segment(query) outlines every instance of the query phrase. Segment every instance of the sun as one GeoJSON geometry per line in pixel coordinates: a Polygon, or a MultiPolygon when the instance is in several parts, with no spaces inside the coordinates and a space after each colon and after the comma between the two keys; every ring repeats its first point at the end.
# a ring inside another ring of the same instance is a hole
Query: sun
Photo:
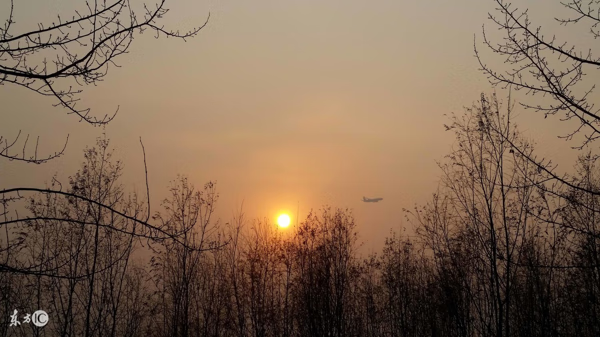
{"type": "Polygon", "coordinates": [[[281,214],[278,218],[277,222],[280,227],[284,228],[289,226],[290,222],[290,217],[286,214],[281,214]]]}

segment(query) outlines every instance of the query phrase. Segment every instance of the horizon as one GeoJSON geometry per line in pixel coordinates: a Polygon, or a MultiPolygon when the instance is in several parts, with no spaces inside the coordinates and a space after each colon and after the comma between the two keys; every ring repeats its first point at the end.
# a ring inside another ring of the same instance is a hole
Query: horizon
{"type": "MultiPolygon", "coordinates": [[[[164,39],[155,40],[151,33],[138,36],[130,52],[116,60],[120,68],[110,67],[108,77],[96,87],[86,88],[81,103],[93,107],[91,114],[101,116],[119,110],[117,117],[103,129],[79,124],[78,119],[51,105],[52,101],[17,86],[3,86],[0,99],[11,111],[0,127],[0,133],[12,140],[18,130],[40,138],[40,152],[51,153],[61,148],[68,133],[69,141],[65,155],[40,166],[0,161],[1,185],[44,185],[56,171],[63,181],[78,168],[83,150],[105,131],[125,165],[124,184],[132,189],[144,190],[143,161],[139,138],[143,140],[147,156],[152,207],[156,211],[167,194],[168,184],[179,174],[187,175],[197,186],[216,180],[219,194],[218,217],[224,220],[243,205],[249,217],[272,219],[284,210],[293,213],[299,201],[301,220],[311,210],[326,205],[353,209],[371,247],[380,247],[390,229],[405,225],[401,209],[425,203],[437,188],[441,173],[436,164],[451,150],[455,140],[443,127],[451,113],[459,114],[478,99],[480,94],[494,91],[480,71],[473,50],[473,36],[481,40],[481,23],[490,24],[485,14],[493,9],[487,2],[467,1],[440,4],[433,13],[426,4],[381,2],[379,6],[366,6],[357,0],[340,6],[307,1],[283,4],[267,1],[244,4],[180,1],[165,17],[165,24],[184,30],[203,22],[211,14],[207,26],[185,43],[164,39]],[[360,197],[370,194],[385,198],[381,202],[364,204],[360,197]],[[444,16],[461,18],[446,26],[444,16]],[[408,28],[420,25],[428,28],[420,31],[408,28]]],[[[560,130],[561,122],[519,110],[516,120],[524,133],[540,143],[539,152],[557,159],[564,171],[570,171],[575,159],[568,142],[534,131],[540,123],[554,131],[560,130]]],[[[30,27],[38,21],[48,22],[77,8],[72,1],[44,6],[34,1],[20,1],[14,5],[18,17],[16,29],[30,27]]],[[[553,12],[535,17],[543,24],[553,12]]],[[[528,3],[533,12],[540,6],[528,3]]]]}
{"type": "Polygon", "coordinates": [[[217,2],[159,0],[155,5],[138,0],[78,1],[0,0],[0,318],[0,336],[263,337],[393,337],[406,336],[475,337],[600,336],[600,108],[595,106],[600,58],[591,47],[600,36],[600,1],[545,2],[519,1],[520,8],[506,0],[442,2],[272,0],[217,2]]]}

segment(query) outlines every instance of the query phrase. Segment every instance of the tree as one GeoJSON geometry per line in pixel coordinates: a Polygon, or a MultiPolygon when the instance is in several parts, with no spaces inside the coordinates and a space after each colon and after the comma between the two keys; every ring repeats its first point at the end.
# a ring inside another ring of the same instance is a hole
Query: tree
{"type": "MultiPolygon", "coordinates": [[[[26,32],[14,32],[19,3],[10,0],[4,12],[9,16],[0,30],[0,84],[11,84],[26,88],[40,95],[54,97],[56,104],[91,125],[105,125],[115,117],[116,112],[100,118],[90,114],[90,109],[76,106],[84,87],[96,84],[106,76],[110,65],[117,66],[115,62],[127,52],[135,36],[149,30],[155,33],[157,38],[162,36],[184,39],[195,36],[206,24],[182,33],[164,28],[160,23],[168,11],[165,0],[161,0],[154,8],[144,5],[140,10],[128,0],[114,0],[110,2],[97,0],[85,3],[85,12],[75,10],[72,18],[57,17],[57,21],[50,24],[40,23],[37,29],[26,32]]],[[[131,214],[108,203],[104,203],[93,196],[79,194],[75,189],[63,190],[61,184],[54,179],[51,185],[45,188],[18,187],[0,190],[0,224],[6,237],[0,248],[1,252],[11,252],[6,256],[14,256],[22,246],[26,237],[19,228],[24,222],[42,220],[70,223],[77,220],[81,225],[94,226],[98,224],[74,218],[71,214],[54,214],[50,217],[41,215],[31,216],[16,211],[27,194],[52,199],[66,199],[70,202],[87,204],[98,212],[121,218],[131,226],[124,228],[111,228],[115,231],[151,240],[172,239],[180,243],[176,237],[183,233],[168,232],[149,223],[150,207],[145,151],[142,144],[146,177],[147,210],[131,214]]],[[[41,164],[58,157],[65,152],[67,141],[62,149],[50,155],[37,155],[38,138],[32,151],[28,148],[29,134],[25,139],[21,152],[12,151],[19,141],[20,133],[11,141],[0,135],[0,158],[24,162],[41,164]]],[[[17,266],[6,261],[0,263],[0,272],[6,272],[26,274],[50,275],[53,271],[42,271],[32,266],[17,266]]]]}
{"type": "MultiPolygon", "coordinates": [[[[29,310],[33,307],[44,308],[53,318],[45,328],[58,336],[74,335],[95,336],[134,335],[140,328],[144,315],[144,299],[143,271],[130,260],[139,238],[136,234],[138,226],[132,221],[107,212],[96,204],[73,197],[52,195],[35,195],[28,199],[27,208],[32,216],[21,224],[24,240],[20,243],[20,253],[15,256],[14,251],[8,250],[0,255],[5,262],[0,277],[0,283],[9,295],[17,292],[17,296],[8,296],[2,300],[10,309],[3,307],[0,311],[6,316],[15,309],[29,310]],[[19,276],[5,269],[7,264],[22,271],[19,276]]],[[[119,181],[122,170],[122,163],[113,159],[108,139],[99,138],[95,147],[87,148],[84,153],[85,159],[79,170],[70,177],[67,190],[70,194],[84,197],[102,204],[106,204],[130,214],[144,213],[145,205],[134,194],[127,194],[119,181]]],[[[29,333],[41,333],[32,325],[28,325],[29,333]]]]}
{"type": "MultiPolygon", "coordinates": [[[[489,49],[505,58],[505,62],[513,67],[505,71],[497,71],[485,64],[476,47],[475,51],[483,71],[494,85],[512,86],[517,90],[523,90],[532,95],[540,94],[551,97],[554,102],[545,105],[521,103],[524,107],[544,113],[545,117],[562,113],[565,117],[561,120],[576,120],[578,125],[575,129],[567,134],[566,138],[571,139],[578,133],[583,132],[584,139],[580,148],[599,138],[600,116],[599,111],[589,100],[595,85],[589,84],[585,90],[578,87],[586,85],[583,81],[585,74],[600,66],[600,58],[593,56],[591,49],[586,51],[569,44],[564,36],[561,42],[553,34],[551,38],[539,27],[534,27],[529,19],[527,11],[520,11],[505,0],[496,0],[499,17],[489,14],[489,18],[506,35],[502,43],[494,44],[487,38],[484,30],[483,35],[484,43],[489,49]]],[[[595,1],[572,0],[561,4],[574,16],[555,19],[563,25],[587,25],[594,39],[600,37],[597,26],[600,22],[600,5],[595,1]]]]}
{"type": "Polygon", "coordinates": [[[294,293],[296,309],[296,316],[300,335],[323,336],[351,336],[356,335],[352,330],[352,307],[354,299],[354,294],[353,290],[358,281],[356,256],[357,240],[356,226],[351,212],[348,210],[324,208],[320,216],[311,213],[300,226],[294,239],[295,245],[295,268],[294,293]]]}
{"type": "MultiPolygon", "coordinates": [[[[100,229],[118,234],[130,235],[131,239],[145,239],[149,242],[170,240],[189,249],[195,250],[200,248],[190,247],[183,236],[189,229],[173,230],[167,222],[156,225],[149,223],[149,197],[145,206],[140,203],[137,195],[132,201],[123,202],[123,190],[113,191],[109,188],[120,174],[121,162],[113,163],[103,156],[110,156],[107,138],[98,139],[98,147],[86,150],[86,160],[90,161],[70,180],[70,187],[64,191],[61,183],[54,179],[50,188],[16,188],[0,190],[0,202],[4,209],[0,223],[4,228],[6,234],[0,250],[6,257],[5,261],[0,262],[0,272],[33,275],[74,278],[86,277],[96,272],[96,267],[86,271],[88,273],[65,276],[60,273],[60,267],[41,268],[41,264],[20,262],[15,256],[27,243],[28,234],[31,228],[28,224],[41,222],[46,226],[55,226],[59,228],[64,224],[77,224],[84,227],[94,228],[100,234],[100,229]],[[21,215],[15,210],[15,218],[9,216],[8,204],[26,200],[22,194],[34,192],[29,198],[32,202],[28,209],[31,214],[21,215]],[[46,206],[39,210],[33,200],[44,200],[46,206]],[[115,171],[105,172],[114,168],[110,165],[116,165],[115,171]],[[135,201],[135,207],[130,203],[135,201]],[[69,204],[73,207],[63,207],[69,204]],[[99,155],[103,160],[97,159],[99,155]]],[[[98,241],[100,237],[95,237],[94,242],[98,241]]]]}
{"type": "MultiPolygon", "coordinates": [[[[531,215],[539,210],[534,208],[537,195],[536,184],[540,184],[542,177],[534,165],[514,150],[512,143],[523,149],[533,150],[533,145],[523,139],[511,118],[512,108],[509,100],[506,114],[502,111],[501,104],[494,94],[490,97],[482,95],[480,101],[461,117],[453,116],[451,125],[446,128],[455,132],[457,144],[452,152],[440,166],[443,172],[442,186],[429,205],[412,213],[418,224],[418,231],[427,247],[433,251],[438,288],[441,298],[440,303],[447,307],[444,314],[449,325],[446,329],[460,335],[506,336],[511,335],[513,317],[519,316],[515,308],[513,292],[516,286],[516,277],[521,267],[519,260],[523,252],[529,228],[544,223],[531,215]],[[526,181],[533,181],[537,183],[527,186],[526,181]]],[[[540,207],[538,214],[549,211],[540,207]]]]}
{"type": "MultiPolygon", "coordinates": [[[[519,10],[505,0],[495,0],[498,15],[488,14],[494,25],[503,33],[504,37],[500,43],[493,43],[483,30],[484,45],[493,52],[504,58],[510,69],[506,70],[499,70],[485,63],[476,45],[475,51],[482,70],[493,84],[525,91],[532,101],[535,95],[551,99],[540,102],[520,103],[523,107],[548,116],[559,116],[561,122],[571,121],[570,125],[575,125],[567,134],[558,136],[570,141],[576,141],[574,149],[591,148],[600,135],[600,112],[593,102],[594,79],[592,74],[600,64],[600,58],[594,55],[592,49],[570,44],[565,37],[556,37],[540,27],[534,26],[530,20],[527,10],[519,10]]],[[[594,200],[600,195],[600,190],[596,184],[590,184],[580,177],[581,172],[572,175],[559,172],[556,165],[549,159],[537,157],[530,148],[524,148],[507,140],[516,153],[535,166],[543,178],[535,181],[529,179],[530,175],[525,175],[525,186],[534,185],[546,197],[553,200],[555,210],[549,213],[533,214],[547,224],[590,236],[587,240],[592,242],[599,238],[600,234],[595,226],[580,226],[572,216],[576,213],[564,214],[567,209],[573,210],[573,205],[577,204],[578,213],[585,212],[588,219],[597,217],[600,208],[594,200]]],[[[568,2],[561,3],[569,14],[555,19],[566,32],[567,28],[586,28],[590,36],[596,38],[600,37],[598,27],[600,23],[600,3],[593,1],[572,0],[568,2]]],[[[553,260],[556,265],[546,267],[594,268],[595,263],[587,259],[590,264],[586,265],[580,261],[572,265],[566,265],[553,260]]],[[[595,151],[591,151],[587,162],[593,161],[599,156],[595,151]]]]}
{"type": "Polygon", "coordinates": [[[206,270],[204,251],[217,248],[221,243],[216,241],[218,225],[211,220],[218,196],[216,192],[214,183],[210,182],[205,185],[203,190],[198,191],[188,182],[187,178],[180,176],[170,187],[171,197],[163,201],[164,212],[155,214],[154,218],[162,223],[162,227],[173,233],[181,233],[181,239],[182,245],[172,241],[165,241],[155,248],[152,263],[152,270],[155,282],[160,296],[159,300],[162,310],[163,334],[173,336],[189,336],[193,327],[200,331],[201,323],[196,320],[200,315],[199,299],[206,294],[201,293],[204,288],[200,284],[206,270]]]}
{"type": "MultiPolygon", "coordinates": [[[[381,275],[380,280],[383,293],[380,314],[385,326],[384,331],[393,336],[417,336],[434,335],[437,323],[432,317],[432,296],[428,296],[428,287],[434,282],[431,278],[433,275],[429,259],[424,256],[422,246],[402,235],[392,232],[385,242],[380,260],[381,275]]],[[[379,333],[372,335],[377,336],[383,334],[379,333]]]]}
{"type": "MultiPolygon", "coordinates": [[[[55,105],[66,109],[67,113],[77,115],[81,120],[93,125],[103,125],[113,120],[118,111],[99,117],[90,114],[91,108],[76,107],[83,87],[96,84],[104,79],[107,74],[110,65],[117,66],[116,60],[126,53],[133,42],[134,36],[148,30],[154,32],[157,38],[161,36],[183,39],[194,37],[207,23],[183,33],[166,29],[160,23],[169,10],[165,7],[166,0],[161,0],[153,9],[144,4],[142,11],[134,9],[135,5],[129,0],[100,1],[86,2],[84,12],[74,11],[72,18],[61,18],[59,14],[56,21],[49,24],[39,23],[37,29],[27,32],[13,32],[16,16],[14,0],[10,0],[9,7],[5,12],[8,16],[3,27],[0,27],[0,84],[12,84],[26,88],[40,95],[54,97],[56,101],[55,105]]],[[[39,157],[37,152],[38,138],[33,154],[26,155],[28,136],[24,143],[22,154],[13,154],[9,152],[16,144],[21,132],[10,143],[0,135],[0,157],[39,164],[60,156],[64,152],[65,148],[51,155],[39,157]]]]}

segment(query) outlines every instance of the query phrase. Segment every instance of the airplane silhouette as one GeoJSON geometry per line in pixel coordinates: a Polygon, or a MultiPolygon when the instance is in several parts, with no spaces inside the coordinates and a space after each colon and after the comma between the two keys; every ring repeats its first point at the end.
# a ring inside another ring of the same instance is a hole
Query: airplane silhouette
{"type": "Polygon", "coordinates": [[[363,200],[361,201],[366,202],[378,202],[384,199],[382,198],[367,198],[363,196],[363,200]]]}

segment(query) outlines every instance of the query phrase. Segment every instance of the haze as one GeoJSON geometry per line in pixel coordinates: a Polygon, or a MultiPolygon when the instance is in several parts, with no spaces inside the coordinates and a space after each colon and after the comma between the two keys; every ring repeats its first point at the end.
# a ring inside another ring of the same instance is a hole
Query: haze
{"type": "MultiPolygon", "coordinates": [[[[125,185],[144,190],[143,160],[139,137],[143,139],[147,155],[153,209],[165,198],[168,184],[178,173],[187,175],[197,187],[210,180],[216,181],[220,197],[216,215],[225,222],[241,205],[249,218],[269,218],[274,222],[279,212],[288,211],[294,223],[298,204],[300,219],[325,204],[353,209],[365,247],[379,247],[391,228],[402,226],[402,208],[425,202],[436,189],[440,172],[436,164],[452,148],[453,134],[444,132],[445,114],[460,112],[479,98],[479,93],[492,91],[473,54],[474,33],[480,39],[481,27],[494,4],[489,1],[292,1],[178,1],[173,3],[164,25],[184,29],[201,24],[211,12],[209,24],[197,37],[184,42],[168,39],[155,40],[151,33],[136,37],[129,53],[116,60],[121,68],[111,67],[104,83],[87,89],[81,100],[97,115],[112,114],[119,105],[120,113],[104,130],[126,167],[125,185]],[[385,198],[379,203],[362,203],[362,196],[385,198]]],[[[0,133],[12,138],[19,130],[40,137],[40,151],[55,152],[70,133],[66,155],[47,164],[38,166],[0,160],[0,186],[36,186],[50,180],[54,172],[64,178],[78,169],[84,146],[91,146],[103,130],[81,123],[62,109],[50,106],[55,102],[15,86],[4,86],[0,92],[3,116],[0,133]]],[[[76,1],[61,1],[61,5],[19,0],[15,5],[17,24],[25,29],[41,21],[52,21],[60,12],[69,15],[78,6],[76,1]]],[[[539,151],[561,159],[567,145],[550,134],[535,134],[534,123],[547,123],[549,130],[556,130],[555,122],[520,112],[518,121],[525,133],[540,142],[539,151]]],[[[552,20],[554,7],[538,1],[522,1],[542,20],[552,20]]],[[[568,168],[575,155],[565,154],[568,168]]]]}

